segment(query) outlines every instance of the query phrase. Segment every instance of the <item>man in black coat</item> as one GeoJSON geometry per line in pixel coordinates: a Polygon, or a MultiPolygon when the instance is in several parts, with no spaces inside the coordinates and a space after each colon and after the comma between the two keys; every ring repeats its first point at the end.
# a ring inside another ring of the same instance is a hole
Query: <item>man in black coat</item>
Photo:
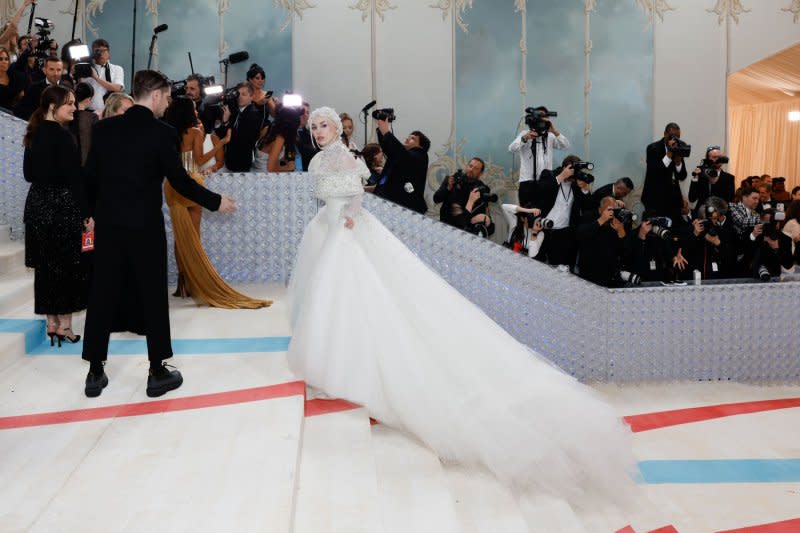
{"type": "Polygon", "coordinates": [[[575,266],[577,249],[575,239],[575,229],[582,216],[594,208],[589,183],[581,179],[582,173],[573,170],[573,163],[580,161],[577,155],[567,155],[560,166],[553,171],[546,169],[541,172],[535,191],[533,207],[539,209],[547,222],[547,235],[536,259],[554,265],[567,265],[571,268],[575,266]]]}
{"type": "Polygon", "coordinates": [[[178,153],[178,142],[176,130],[158,119],[167,109],[170,81],[160,72],[146,70],[135,73],[133,87],[135,103],[124,115],[103,120],[95,126],[86,166],[87,186],[95,191],[96,203],[93,211],[96,235],[93,282],[88,305],[82,358],[91,362],[84,393],[90,397],[99,396],[108,381],[103,366],[107,356],[109,337],[116,316],[127,315],[131,323],[143,323],[150,363],[147,396],[159,396],[182,385],[182,377],[177,370],[170,371],[161,363],[172,356],[168,309],[166,240],[162,208],[162,185],[165,176],[180,194],[210,210],[228,212],[236,209],[233,199],[209,191],[191,179],[182,165],[178,153]],[[130,299],[129,308],[120,309],[130,299]],[[126,298],[130,293],[135,293],[135,298],[126,298]]]}
{"type": "Polygon", "coordinates": [[[696,168],[692,173],[691,183],[688,195],[689,202],[696,202],[697,207],[705,203],[708,198],[714,196],[722,199],[729,203],[733,201],[735,190],[735,177],[721,169],[723,163],[717,162],[723,155],[719,146],[710,146],[706,152],[705,162],[709,164],[696,168]]]}
{"type": "Polygon", "coordinates": [[[658,216],[664,216],[676,219],[680,216],[683,203],[683,196],[678,182],[685,180],[688,175],[682,157],[674,151],[680,141],[680,128],[676,123],[671,123],[666,126],[663,138],[647,146],[647,161],[646,175],[641,199],[646,209],[658,216]]]}
{"type": "Polygon", "coordinates": [[[600,187],[592,192],[593,203],[597,207],[599,207],[602,199],[609,196],[615,199],[618,207],[625,207],[624,198],[633,191],[634,187],[633,181],[628,177],[621,177],[614,182],[600,187]]]}
{"type": "Polygon", "coordinates": [[[14,115],[24,120],[28,120],[33,113],[39,106],[41,95],[46,87],[53,85],[63,85],[62,76],[63,66],[61,60],[57,57],[47,57],[44,65],[42,69],[45,78],[29,85],[25,90],[23,96],[14,107],[14,115]]]}
{"type": "MultiPolygon", "coordinates": [[[[217,136],[221,139],[227,135],[228,129],[232,130],[230,142],[225,146],[225,168],[231,172],[250,172],[252,169],[254,149],[264,127],[268,126],[263,115],[252,103],[252,93],[250,87],[245,81],[237,85],[238,95],[236,102],[227,102],[223,107],[222,124],[216,131],[217,136]]],[[[265,168],[257,170],[264,172],[265,168]]]]}
{"type": "Polygon", "coordinates": [[[583,278],[596,284],[606,287],[619,286],[619,272],[625,245],[626,230],[623,223],[615,217],[613,210],[616,206],[616,201],[613,197],[607,196],[602,198],[597,209],[598,218],[580,224],[576,230],[576,237],[579,248],[579,275],[583,278]]]}
{"type": "Polygon", "coordinates": [[[390,124],[388,120],[378,120],[378,137],[380,145],[386,157],[383,176],[376,186],[375,194],[405,207],[423,214],[427,211],[427,206],[424,196],[424,192],[428,167],[428,151],[430,147],[430,140],[421,131],[413,131],[406,138],[404,143],[400,142],[390,130],[390,124]]]}

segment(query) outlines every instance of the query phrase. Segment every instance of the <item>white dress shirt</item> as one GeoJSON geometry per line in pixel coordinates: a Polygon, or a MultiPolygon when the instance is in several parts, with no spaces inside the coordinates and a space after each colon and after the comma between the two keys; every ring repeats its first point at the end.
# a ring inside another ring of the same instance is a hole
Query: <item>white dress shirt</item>
{"type": "Polygon", "coordinates": [[[560,183],[555,203],[550,211],[547,215],[547,218],[553,221],[553,229],[562,229],[569,226],[572,206],[575,199],[573,194],[572,183],[568,181],[565,181],[560,183]]]}
{"type": "MultiPolygon", "coordinates": [[[[571,146],[569,140],[561,133],[557,136],[549,133],[546,138],[547,146],[547,150],[545,151],[542,137],[538,137],[532,140],[535,142],[537,179],[544,169],[553,170],[553,149],[563,150],[567,149],[571,146]]],[[[534,180],[533,171],[533,152],[531,149],[531,141],[523,141],[523,136],[530,131],[526,129],[519,134],[509,146],[509,152],[520,154],[520,161],[519,182],[534,180]]]]}
{"type": "MultiPolygon", "coordinates": [[[[96,113],[101,114],[104,108],[103,96],[109,91],[93,78],[85,78],[80,81],[85,82],[92,86],[94,90],[91,107],[96,113]]],[[[111,83],[118,84],[124,89],[124,72],[122,67],[108,62],[110,73],[111,83]]],[[[97,74],[99,78],[105,80],[105,67],[92,62],[91,67],[97,74]]]]}

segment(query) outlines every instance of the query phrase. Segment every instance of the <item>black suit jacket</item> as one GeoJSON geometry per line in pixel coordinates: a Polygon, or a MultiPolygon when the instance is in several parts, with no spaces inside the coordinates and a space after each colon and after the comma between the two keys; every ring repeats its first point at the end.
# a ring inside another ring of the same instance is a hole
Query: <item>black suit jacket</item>
{"type": "MultiPolygon", "coordinates": [[[[19,101],[14,108],[14,115],[24,120],[29,120],[33,113],[39,106],[41,96],[45,89],[49,84],[47,80],[45,79],[31,84],[25,89],[23,97],[19,101]]],[[[63,85],[60,81],[58,85],[63,85]]]]}
{"type": "Polygon", "coordinates": [[[688,198],[690,202],[696,201],[698,206],[702,205],[709,197],[714,196],[721,198],[729,203],[732,201],[735,191],[735,180],[734,176],[724,171],[720,171],[720,176],[716,183],[710,184],[709,179],[705,174],[701,174],[696,181],[692,181],[689,191],[688,198]]]}
{"type": "Polygon", "coordinates": [[[105,225],[117,227],[141,229],[156,228],[163,233],[162,196],[162,187],[165,176],[178,193],[212,211],[219,209],[221,196],[202,187],[189,177],[181,162],[178,152],[177,134],[174,128],[156,118],[148,108],[135,104],[123,115],[102,120],[94,126],[90,150],[86,165],[86,176],[87,186],[93,189],[96,200],[93,212],[98,227],[105,225]]]}
{"type": "Polygon", "coordinates": [[[378,131],[378,137],[380,145],[387,159],[384,171],[389,168],[387,179],[376,187],[375,194],[408,208],[423,214],[427,211],[427,205],[424,198],[424,194],[428,165],[428,154],[422,149],[417,147],[408,149],[389,131],[384,135],[378,131]],[[414,189],[410,193],[405,190],[406,183],[410,183],[414,189]]]}
{"type": "Polygon", "coordinates": [[[225,167],[232,172],[250,172],[252,168],[254,148],[264,125],[264,115],[251,103],[241,111],[237,108],[231,109],[231,114],[228,125],[224,125],[216,130],[217,136],[221,139],[227,135],[228,128],[232,129],[231,139],[225,148],[225,167]]]}
{"type": "Polygon", "coordinates": [[[667,152],[665,143],[662,138],[647,146],[647,164],[646,175],[641,199],[647,211],[653,211],[655,215],[676,218],[680,215],[682,207],[682,194],[678,182],[685,180],[687,176],[686,161],[684,161],[681,169],[678,173],[674,162],[670,162],[669,166],[665,167],[663,161],[667,152]]]}
{"type": "Polygon", "coordinates": [[[312,159],[320,150],[313,144],[309,128],[305,127],[306,128],[298,128],[295,146],[300,155],[302,160],[303,170],[307,171],[309,165],[312,159]]]}
{"type": "MultiPolygon", "coordinates": [[[[561,188],[553,171],[548,169],[543,170],[537,183],[535,201],[533,207],[539,208],[542,212],[543,216],[547,217],[555,204],[557,196],[561,188]]],[[[571,186],[571,192],[574,198],[571,208],[570,219],[570,226],[576,226],[580,220],[582,215],[594,209],[594,204],[591,194],[585,194],[573,179],[571,186]]]]}

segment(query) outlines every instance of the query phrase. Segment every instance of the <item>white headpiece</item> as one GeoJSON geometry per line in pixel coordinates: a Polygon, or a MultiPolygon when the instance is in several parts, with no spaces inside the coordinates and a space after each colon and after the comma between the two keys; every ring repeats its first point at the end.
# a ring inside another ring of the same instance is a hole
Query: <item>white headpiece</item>
{"type": "Polygon", "coordinates": [[[312,111],[309,116],[309,124],[317,118],[324,118],[334,124],[337,129],[337,135],[341,135],[343,131],[342,122],[337,112],[332,107],[323,106],[312,111]]]}

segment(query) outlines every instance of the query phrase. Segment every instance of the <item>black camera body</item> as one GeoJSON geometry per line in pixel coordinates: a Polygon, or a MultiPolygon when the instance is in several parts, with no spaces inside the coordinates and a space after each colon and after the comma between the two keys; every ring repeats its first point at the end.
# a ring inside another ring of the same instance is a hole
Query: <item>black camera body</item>
{"type": "Polygon", "coordinates": [[[484,185],[480,185],[474,188],[479,190],[481,194],[480,199],[481,202],[498,202],[498,195],[490,192],[489,186],[484,185]]]}
{"type": "Polygon", "coordinates": [[[546,119],[552,117],[557,117],[558,113],[555,111],[544,111],[540,109],[536,109],[531,107],[525,108],[525,122],[529,129],[535,131],[540,135],[542,135],[550,129],[550,121],[546,119]]]}
{"type": "Polygon", "coordinates": [[[373,119],[378,120],[387,120],[388,122],[392,122],[396,120],[396,116],[393,108],[382,108],[373,110],[371,115],[373,119]]]}
{"type": "Polygon", "coordinates": [[[711,220],[707,219],[700,220],[704,233],[710,236],[718,236],[719,232],[715,224],[711,220]]]}
{"type": "Polygon", "coordinates": [[[671,150],[674,156],[678,156],[686,158],[690,157],[691,153],[691,146],[676,136],[672,136],[669,140],[675,141],[675,145],[671,150]]]}
{"type": "Polygon", "coordinates": [[[572,167],[575,173],[574,175],[575,179],[579,179],[584,182],[590,184],[594,182],[595,178],[589,171],[593,170],[594,166],[593,163],[585,161],[577,161],[572,164],[572,167]]]}
{"type": "Polygon", "coordinates": [[[773,240],[778,240],[780,237],[780,232],[775,222],[764,222],[762,225],[762,234],[767,237],[773,240]]]}
{"type": "Polygon", "coordinates": [[[625,225],[630,225],[635,222],[638,218],[636,214],[629,210],[621,207],[613,208],[614,217],[625,225]]]}
{"type": "MultiPolygon", "coordinates": [[[[720,175],[720,171],[716,167],[717,164],[725,164],[729,163],[729,158],[726,156],[720,156],[716,161],[706,158],[702,160],[699,166],[701,173],[710,178],[715,178],[720,175]]],[[[698,176],[699,174],[693,171],[692,176],[698,176]]]]}
{"type": "Polygon", "coordinates": [[[37,29],[36,34],[39,37],[37,47],[31,53],[40,60],[40,63],[46,58],[52,55],[51,50],[51,46],[55,41],[50,38],[50,34],[54,27],[53,23],[50,19],[35,17],[35,25],[37,29]]]}

